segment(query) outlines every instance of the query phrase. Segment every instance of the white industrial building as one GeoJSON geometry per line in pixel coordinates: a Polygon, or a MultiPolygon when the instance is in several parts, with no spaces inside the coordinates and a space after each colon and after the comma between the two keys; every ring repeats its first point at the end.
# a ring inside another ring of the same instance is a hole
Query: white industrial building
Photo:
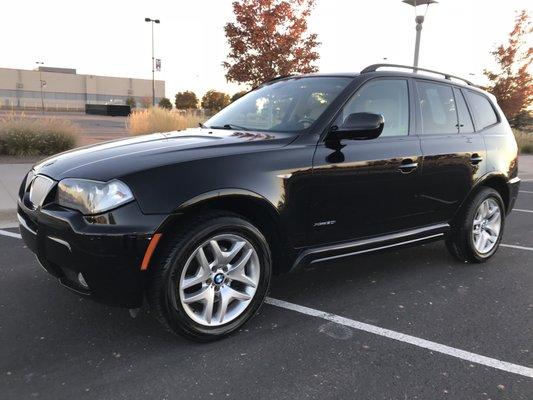
{"type": "MultiPolygon", "coordinates": [[[[41,66],[36,70],[0,68],[0,108],[5,109],[28,110],[41,108],[41,80],[43,84],[42,96],[45,109],[52,110],[84,110],[86,104],[126,104],[126,100],[131,97],[135,99],[138,106],[148,101],[151,103],[152,93],[152,81],[148,79],[140,79],[77,74],[75,69],[45,67],[41,66]]],[[[156,104],[165,94],[165,81],[155,80],[155,90],[156,104]]]]}

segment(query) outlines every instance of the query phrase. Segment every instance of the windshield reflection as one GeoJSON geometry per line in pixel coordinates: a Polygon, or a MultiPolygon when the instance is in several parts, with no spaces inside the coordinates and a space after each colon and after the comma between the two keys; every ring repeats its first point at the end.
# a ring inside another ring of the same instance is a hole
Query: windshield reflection
{"type": "Polygon", "coordinates": [[[306,129],[312,125],[347,85],[353,79],[348,77],[296,77],[271,83],[250,92],[233,103],[205,122],[205,126],[211,129],[230,129],[281,132],[296,132],[306,129]]]}

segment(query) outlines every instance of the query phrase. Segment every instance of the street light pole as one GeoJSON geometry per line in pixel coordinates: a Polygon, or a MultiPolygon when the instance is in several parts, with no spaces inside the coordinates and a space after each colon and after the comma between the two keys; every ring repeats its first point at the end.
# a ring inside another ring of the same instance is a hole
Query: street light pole
{"type": "Polygon", "coordinates": [[[155,106],[155,64],[154,45],[154,23],[159,24],[161,20],[157,19],[153,19],[146,17],[144,22],[151,22],[152,44],[152,105],[155,106]]]}
{"type": "Polygon", "coordinates": [[[415,17],[416,27],[416,36],[415,45],[414,58],[413,65],[418,68],[419,57],[419,53],[421,36],[421,32],[423,27],[424,17],[423,15],[419,15],[415,17]]]}
{"type": "MultiPolygon", "coordinates": [[[[403,0],[403,2],[414,7],[415,9],[416,34],[414,57],[413,65],[418,68],[419,58],[419,52],[420,48],[421,34],[426,13],[428,8],[430,4],[439,3],[435,0],[403,0]],[[417,6],[422,6],[424,5],[426,6],[424,14],[417,13],[417,6]]],[[[416,67],[414,71],[416,72],[416,67]]]]}
{"type": "MultiPolygon", "coordinates": [[[[44,115],[44,107],[43,88],[43,84],[42,75],[40,67],[38,67],[39,75],[40,87],[41,105],[42,114],[44,115]]],[[[37,61],[36,64],[39,65],[44,65],[44,62],[40,61],[37,61]]]]}

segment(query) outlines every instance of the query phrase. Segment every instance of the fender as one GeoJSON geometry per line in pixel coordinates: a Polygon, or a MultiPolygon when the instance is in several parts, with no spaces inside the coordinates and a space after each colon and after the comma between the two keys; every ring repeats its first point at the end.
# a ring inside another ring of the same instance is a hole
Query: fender
{"type": "MultiPolygon", "coordinates": [[[[258,205],[264,208],[266,212],[272,218],[277,230],[279,230],[280,235],[284,232],[279,211],[267,198],[255,192],[249,190],[238,188],[227,188],[223,189],[218,189],[205,192],[185,201],[178,205],[172,213],[168,214],[164,220],[157,228],[155,232],[159,233],[168,231],[174,228],[175,221],[186,214],[190,210],[196,207],[211,203],[214,201],[225,199],[230,199],[240,200],[244,199],[248,200],[252,200],[258,205]]],[[[252,220],[251,216],[244,215],[252,220]]],[[[239,212],[239,210],[234,211],[239,212]]]]}
{"type": "Polygon", "coordinates": [[[241,197],[258,200],[265,203],[271,211],[275,212],[276,215],[279,216],[279,211],[273,204],[273,203],[263,196],[255,192],[246,189],[236,188],[227,188],[223,189],[220,189],[208,191],[203,193],[183,202],[174,210],[173,214],[183,212],[190,207],[198,205],[203,202],[221,198],[230,196],[233,197],[241,197]]]}
{"type": "MultiPolygon", "coordinates": [[[[467,204],[473,195],[478,191],[480,187],[484,185],[487,181],[495,178],[499,180],[507,186],[509,181],[508,176],[500,171],[493,171],[484,175],[477,180],[472,187],[461,203],[454,215],[452,220],[456,218],[459,215],[465,204],[467,204]]],[[[504,198],[504,202],[510,200],[504,198]]],[[[508,207],[508,204],[505,205],[508,207]]]]}
{"type": "Polygon", "coordinates": [[[164,243],[167,236],[180,226],[180,218],[186,218],[187,214],[202,206],[225,209],[242,215],[249,220],[261,230],[269,242],[275,255],[274,268],[275,273],[287,270],[287,260],[278,258],[281,254],[285,255],[287,259],[292,259],[292,249],[288,242],[286,227],[284,223],[284,218],[280,215],[280,211],[265,197],[253,191],[239,188],[225,188],[205,192],[181,203],[172,213],[168,215],[155,232],[162,233],[164,243]]]}

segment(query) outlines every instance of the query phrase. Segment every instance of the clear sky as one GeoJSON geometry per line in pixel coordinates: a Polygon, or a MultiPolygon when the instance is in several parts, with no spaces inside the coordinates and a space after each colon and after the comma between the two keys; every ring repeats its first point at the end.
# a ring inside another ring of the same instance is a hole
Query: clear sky
{"type": "MultiPolygon", "coordinates": [[[[240,88],[226,82],[221,64],[228,51],[223,29],[224,24],[232,19],[232,0],[105,0],[78,1],[42,0],[2,0],[0,67],[32,69],[36,60],[43,60],[47,66],[76,68],[80,73],[141,78],[151,78],[151,47],[150,24],[144,22],[144,17],[160,18],[162,23],[156,26],[156,58],[162,58],[162,71],[156,74],[156,79],[166,80],[166,96],[172,98],[177,91],[192,89],[200,96],[208,89],[222,90],[231,94],[240,88]]],[[[369,64],[382,61],[385,56],[392,63],[412,64],[415,34],[414,9],[398,0],[316,0],[316,6],[309,21],[309,31],[317,33],[321,42],[318,66],[321,72],[358,71],[369,64]]],[[[444,71],[469,78],[476,82],[483,83],[482,69],[493,64],[490,52],[496,44],[505,40],[513,25],[515,10],[527,9],[532,12],[533,4],[531,0],[442,0],[429,8],[422,36],[420,66],[444,71]]]]}

